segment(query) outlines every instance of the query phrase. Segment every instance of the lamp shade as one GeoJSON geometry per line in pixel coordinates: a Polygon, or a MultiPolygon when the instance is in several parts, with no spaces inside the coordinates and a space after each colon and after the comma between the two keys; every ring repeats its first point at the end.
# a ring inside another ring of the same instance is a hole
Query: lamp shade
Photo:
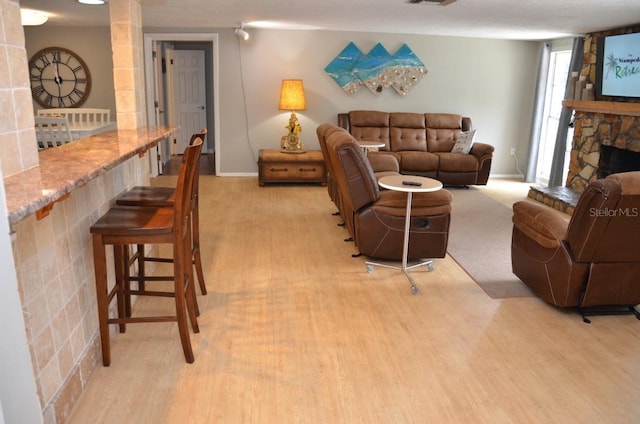
{"type": "Polygon", "coordinates": [[[304,110],[306,107],[303,84],[302,80],[298,79],[292,80],[283,80],[280,93],[279,108],[281,110],[304,110]]]}

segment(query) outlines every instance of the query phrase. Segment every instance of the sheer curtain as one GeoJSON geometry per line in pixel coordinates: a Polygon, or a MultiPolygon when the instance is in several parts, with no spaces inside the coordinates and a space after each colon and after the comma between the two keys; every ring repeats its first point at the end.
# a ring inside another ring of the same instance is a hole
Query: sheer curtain
{"type": "Polygon", "coordinates": [[[532,124],[531,132],[529,142],[529,151],[527,169],[525,176],[525,182],[535,182],[536,178],[536,170],[540,140],[544,108],[545,96],[551,49],[551,44],[548,42],[543,42],[540,44],[539,59],[539,64],[538,68],[532,124]]]}
{"type": "MultiPolygon", "coordinates": [[[[563,106],[559,121],[558,130],[555,145],[553,159],[549,181],[549,187],[554,187],[563,185],[563,177],[564,163],[568,129],[571,123],[571,118],[574,110],[563,106]]],[[[567,78],[567,84],[569,83],[571,72],[580,72],[582,68],[584,42],[584,38],[574,38],[573,43],[570,69],[567,78]]],[[[568,85],[565,92],[566,94],[569,88],[568,85]]]]}
{"type": "MultiPolygon", "coordinates": [[[[551,44],[547,42],[541,42],[540,47],[538,73],[535,95],[535,101],[529,145],[529,156],[525,178],[525,182],[536,182],[537,164],[544,110],[545,95],[551,55],[551,44]]],[[[551,172],[549,182],[550,187],[562,185],[567,133],[571,120],[572,110],[564,107],[561,112],[554,150],[551,172]]],[[[584,39],[580,37],[573,40],[571,64],[567,78],[567,85],[572,72],[581,71],[582,65],[584,39]]]]}

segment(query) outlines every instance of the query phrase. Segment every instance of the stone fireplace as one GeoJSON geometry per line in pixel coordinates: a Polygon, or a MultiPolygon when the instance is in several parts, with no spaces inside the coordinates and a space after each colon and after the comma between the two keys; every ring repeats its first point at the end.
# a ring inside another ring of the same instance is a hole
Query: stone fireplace
{"type": "Polygon", "coordinates": [[[588,184],[598,178],[603,178],[612,173],[640,170],[640,104],[599,101],[565,101],[563,106],[575,109],[575,124],[568,176],[564,187],[532,187],[528,196],[566,213],[571,214],[580,196],[588,184]]]}
{"type": "Polygon", "coordinates": [[[575,109],[575,127],[569,169],[566,186],[582,193],[588,183],[612,173],[630,170],[640,170],[640,115],[640,105],[628,103],[598,102],[565,102],[575,109]]]}
{"type": "MultiPolygon", "coordinates": [[[[568,176],[564,187],[532,187],[529,193],[529,197],[562,211],[571,214],[580,196],[589,183],[609,173],[630,170],[640,170],[640,99],[624,97],[618,98],[604,97],[596,94],[596,101],[586,101],[564,100],[563,106],[575,110],[574,131],[568,176]]],[[[585,77],[587,82],[596,82],[598,46],[599,41],[603,36],[640,32],[640,25],[591,33],[585,36],[582,65],[580,75],[585,77]]]]}

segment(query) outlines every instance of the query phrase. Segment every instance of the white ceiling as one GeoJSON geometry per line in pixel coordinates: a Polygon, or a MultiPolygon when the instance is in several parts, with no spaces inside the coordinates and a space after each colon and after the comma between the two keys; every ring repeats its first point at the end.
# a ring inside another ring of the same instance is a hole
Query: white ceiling
{"type": "MultiPolygon", "coordinates": [[[[441,6],[431,3],[409,4],[407,0],[142,0],[142,26],[176,28],[232,28],[244,23],[246,28],[268,25],[278,28],[401,33],[527,40],[558,38],[640,23],[640,0],[460,0],[448,6],[441,6]]],[[[98,6],[81,5],[74,0],[20,0],[21,6],[51,12],[51,17],[45,25],[108,25],[109,19],[108,5],[98,6]]]]}

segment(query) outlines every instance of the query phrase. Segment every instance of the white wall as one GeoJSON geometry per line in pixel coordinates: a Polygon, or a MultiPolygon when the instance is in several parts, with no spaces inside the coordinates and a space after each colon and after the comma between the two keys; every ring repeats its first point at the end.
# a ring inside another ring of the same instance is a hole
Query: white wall
{"type": "MultiPolygon", "coordinates": [[[[110,32],[109,27],[65,27],[44,25],[38,26],[24,27],[25,35],[25,45],[29,60],[38,50],[52,46],[63,47],[71,50],[84,60],[91,74],[92,84],[90,95],[81,107],[110,109],[112,118],[115,119],[115,99],[113,75],[113,65],[110,32]]],[[[34,110],[42,107],[38,104],[33,102],[34,110]]]]}
{"type": "MultiPolygon", "coordinates": [[[[233,33],[233,29],[199,29],[198,32],[217,32],[220,37],[219,53],[220,91],[220,153],[222,174],[245,174],[257,173],[258,150],[262,148],[278,148],[290,113],[278,110],[277,105],[281,80],[287,78],[303,78],[307,99],[307,109],[298,113],[303,129],[302,138],[307,148],[319,148],[314,130],[321,122],[336,122],[336,113],[357,109],[418,112],[451,112],[471,117],[479,140],[495,145],[492,174],[513,175],[518,172],[508,150],[516,146],[521,170],[526,166],[536,76],[538,48],[536,42],[379,33],[250,29],[251,37],[248,42],[240,41],[233,33]],[[379,42],[392,54],[405,42],[429,69],[428,74],[404,98],[390,88],[376,96],[364,87],[353,95],[347,95],[324,71],[325,66],[352,40],[365,54],[379,42]]],[[[73,50],[84,56],[94,75],[94,92],[88,102],[98,101],[98,90],[112,90],[112,76],[98,76],[110,59],[109,28],[78,28],[50,27],[51,33],[30,29],[26,31],[26,43],[29,54],[47,45],[58,44],[73,50]],[[100,38],[106,45],[100,47],[100,38]]],[[[197,32],[192,30],[145,28],[144,32],[197,32]]]]}
{"type": "Polygon", "coordinates": [[[307,148],[318,148],[315,129],[321,122],[336,122],[336,113],[357,109],[369,109],[391,111],[458,113],[472,118],[478,139],[496,146],[492,174],[516,174],[515,164],[509,154],[510,147],[516,146],[522,169],[525,163],[530,130],[538,51],[537,43],[533,42],[374,33],[267,30],[252,29],[249,42],[241,42],[228,30],[221,30],[220,69],[222,172],[257,171],[256,159],[259,148],[278,148],[289,113],[277,109],[280,81],[285,78],[303,78],[307,99],[307,110],[298,113],[303,128],[302,137],[307,148]],[[352,40],[365,54],[379,42],[392,54],[405,42],[429,69],[428,74],[404,98],[390,88],[376,96],[364,87],[353,95],[347,95],[324,71],[325,66],[352,40]],[[247,141],[241,76],[243,75],[249,128],[247,141]]]}

